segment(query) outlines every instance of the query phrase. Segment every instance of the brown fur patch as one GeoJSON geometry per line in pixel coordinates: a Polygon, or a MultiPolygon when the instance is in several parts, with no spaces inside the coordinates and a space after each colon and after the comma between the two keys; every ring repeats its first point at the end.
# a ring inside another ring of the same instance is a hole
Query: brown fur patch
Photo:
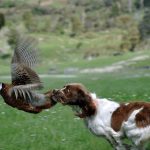
{"type": "Polygon", "coordinates": [[[136,115],[135,120],[138,128],[139,127],[140,128],[145,127],[149,125],[150,125],[150,106],[148,105],[146,106],[144,106],[142,110],[136,115]]]}
{"type": "Polygon", "coordinates": [[[148,125],[150,125],[150,103],[142,102],[133,102],[126,105],[124,104],[119,105],[121,106],[115,110],[112,115],[111,122],[111,126],[116,132],[120,130],[123,122],[128,120],[128,119],[132,112],[138,109],[143,108],[136,116],[135,119],[137,126],[138,127],[144,127],[148,125]]]}

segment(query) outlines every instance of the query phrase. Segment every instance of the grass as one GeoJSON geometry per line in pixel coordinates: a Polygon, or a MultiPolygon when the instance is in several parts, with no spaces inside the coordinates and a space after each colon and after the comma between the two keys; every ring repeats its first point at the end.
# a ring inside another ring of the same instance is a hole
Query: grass
{"type": "MultiPolygon", "coordinates": [[[[3,102],[2,98],[0,98],[0,118],[1,122],[0,129],[0,150],[51,150],[97,150],[101,148],[103,150],[112,150],[109,144],[102,138],[97,137],[91,134],[85,127],[83,121],[75,117],[71,109],[58,104],[53,108],[36,115],[29,114],[10,107],[3,102]]],[[[42,78],[45,86],[45,91],[56,88],[60,88],[65,84],[71,82],[82,82],[91,92],[95,92],[100,97],[110,98],[116,101],[121,102],[133,101],[135,100],[150,101],[150,77],[149,70],[141,68],[144,66],[148,66],[150,62],[149,59],[131,65],[122,70],[113,73],[93,74],[78,74],[73,78],[63,77],[65,78],[58,78],[54,75],[47,78],[42,78]]],[[[118,56],[101,56],[90,61],[83,59],[83,54],[88,48],[92,49],[91,43],[93,43],[93,49],[99,50],[102,42],[102,37],[95,37],[96,40],[82,37],[78,38],[68,38],[67,36],[43,35],[36,35],[33,36],[41,37],[42,41],[40,43],[41,54],[42,62],[36,69],[39,73],[47,73],[49,69],[54,66],[62,72],[65,68],[74,67],[81,69],[108,66],[119,61],[126,60],[143,55],[150,55],[149,51],[145,51],[133,53],[128,53],[118,56]],[[80,41],[83,41],[81,46],[79,49],[75,48],[80,41]]],[[[10,75],[10,59],[0,59],[0,66],[1,70],[0,75],[10,75]]],[[[11,82],[7,80],[0,78],[4,82],[11,82]]],[[[104,37],[106,36],[104,32],[104,37]]]]}
{"type": "MultiPolygon", "coordinates": [[[[4,104],[1,98],[0,105],[0,118],[1,122],[0,129],[0,137],[1,141],[0,144],[0,149],[13,150],[28,150],[26,149],[33,150],[51,150],[84,150],[88,149],[93,150],[97,150],[101,147],[102,150],[112,150],[109,144],[102,138],[97,137],[92,135],[84,126],[83,121],[75,117],[72,111],[69,107],[58,104],[53,108],[49,110],[36,115],[29,114],[21,111],[19,111],[4,104]]],[[[50,89],[63,87],[62,86],[69,82],[80,82],[84,84],[91,92],[96,92],[99,97],[113,98],[116,101],[126,101],[143,100],[150,101],[150,88],[149,84],[150,82],[150,78],[142,76],[134,78],[129,76],[124,72],[117,72],[119,73],[105,74],[79,75],[75,78],[55,78],[57,77],[44,78],[42,79],[44,83],[45,87],[45,91],[50,89]]]]}
{"type": "MultiPolygon", "coordinates": [[[[36,115],[26,113],[10,107],[4,103],[2,98],[0,96],[0,150],[67,150],[113,150],[107,142],[107,141],[102,138],[92,135],[85,127],[83,121],[75,117],[71,109],[58,104],[53,108],[36,115]]],[[[114,30],[103,31],[96,33],[86,33],[72,38],[67,35],[58,35],[51,33],[46,34],[40,33],[31,34],[36,38],[39,37],[39,42],[42,61],[36,69],[38,73],[48,73],[49,69],[54,67],[59,70],[62,74],[66,68],[73,67],[80,69],[99,67],[104,67],[123,60],[127,60],[134,57],[142,55],[150,55],[149,49],[145,51],[133,53],[126,53],[122,55],[114,57],[112,54],[119,51],[122,40],[122,36],[126,32],[122,29],[112,29],[114,30]],[[87,53],[99,53],[100,57],[91,60],[83,59],[87,53]]],[[[76,74],[76,78],[57,78],[55,75],[48,78],[42,78],[46,89],[43,92],[50,89],[59,88],[69,82],[82,82],[91,92],[95,92],[100,97],[110,98],[116,101],[121,102],[136,101],[134,100],[150,101],[150,75],[148,69],[143,69],[144,66],[149,66],[150,60],[147,59],[131,65],[123,70],[113,73],[95,74],[76,74]]],[[[10,75],[10,58],[8,59],[0,59],[0,75],[10,75]]],[[[18,1],[14,4],[21,9],[20,13],[24,13],[22,5],[36,6],[39,0],[29,1],[18,1]]],[[[5,35],[1,35],[2,39],[0,43],[1,48],[5,50],[6,42],[5,35]]],[[[19,23],[20,21],[20,14],[13,14],[15,15],[7,19],[13,19],[19,23]]],[[[62,5],[56,1],[51,6],[55,8],[61,8],[62,5]]],[[[11,82],[5,79],[0,77],[0,82],[11,82]]],[[[6,7],[8,4],[8,0],[1,4],[6,7]]]]}

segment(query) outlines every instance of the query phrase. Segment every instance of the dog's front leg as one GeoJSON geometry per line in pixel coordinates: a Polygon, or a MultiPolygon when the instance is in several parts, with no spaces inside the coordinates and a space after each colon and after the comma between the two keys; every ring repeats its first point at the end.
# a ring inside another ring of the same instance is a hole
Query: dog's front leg
{"type": "Polygon", "coordinates": [[[128,150],[124,145],[121,139],[121,137],[122,133],[120,132],[116,132],[111,128],[107,128],[107,132],[109,133],[109,137],[111,137],[111,141],[113,142],[111,142],[115,150],[128,150]]]}
{"type": "Polygon", "coordinates": [[[131,149],[126,149],[126,148],[122,143],[119,137],[115,137],[115,138],[111,135],[106,134],[105,136],[107,140],[111,145],[114,149],[115,150],[129,150],[131,149]]]}
{"type": "Polygon", "coordinates": [[[110,144],[114,149],[116,147],[116,143],[114,139],[109,135],[105,135],[106,140],[110,143],[110,144]]]}

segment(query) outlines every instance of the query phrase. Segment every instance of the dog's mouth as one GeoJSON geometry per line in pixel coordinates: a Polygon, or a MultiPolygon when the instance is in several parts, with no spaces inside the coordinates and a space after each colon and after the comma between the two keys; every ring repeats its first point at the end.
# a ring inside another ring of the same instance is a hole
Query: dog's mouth
{"type": "Polygon", "coordinates": [[[61,104],[65,105],[67,103],[65,102],[63,97],[59,97],[58,100],[61,104]]]}
{"type": "Polygon", "coordinates": [[[83,112],[82,108],[77,105],[73,105],[69,104],[69,101],[68,103],[62,94],[62,96],[58,95],[60,96],[56,95],[52,95],[52,99],[56,102],[58,102],[62,104],[63,105],[67,105],[71,106],[71,107],[74,112],[75,116],[79,117],[80,118],[85,118],[84,112],[83,112]]]}
{"type": "Polygon", "coordinates": [[[58,102],[59,102],[64,105],[66,104],[64,97],[65,96],[62,96],[58,95],[60,96],[56,95],[53,94],[51,97],[53,101],[58,102]]]}

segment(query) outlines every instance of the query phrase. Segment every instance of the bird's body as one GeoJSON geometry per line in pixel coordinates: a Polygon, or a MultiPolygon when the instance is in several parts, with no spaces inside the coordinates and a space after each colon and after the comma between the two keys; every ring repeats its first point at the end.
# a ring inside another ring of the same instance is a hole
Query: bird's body
{"type": "MultiPolygon", "coordinates": [[[[30,98],[27,98],[26,101],[22,95],[19,95],[16,99],[16,95],[14,94],[10,95],[8,91],[9,91],[14,87],[10,84],[3,83],[2,85],[3,87],[0,93],[4,100],[6,104],[7,104],[12,107],[16,108],[20,110],[22,110],[26,112],[32,113],[36,113],[35,114],[40,112],[44,109],[47,109],[51,107],[56,103],[52,101],[51,100],[51,91],[48,92],[44,94],[39,94],[41,95],[43,100],[43,104],[39,105],[37,99],[37,102],[33,101],[33,98],[32,101],[34,102],[30,103],[30,100],[31,102],[30,98]]],[[[39,99],[40,101],[42,100],[40,99],[39,99]]]]}
{"type": "Polygon", "coordinates": [[[51,99],[51,91],[46,92],[48,93],[40,94],[35,91],[38,90],[43,86],[38,75],[37,74],[32,68],[37,62],[38,57],[37,54],[36,44],[34,40],[32,39],[19,39],[15,49],[11,64],[11,68],[12,82],[11,84],[3,83],[0,84],[0,94],[3,98],[6,104],[7,104],[20,110],[31,113],[38,113],[45,109],[49,108],[56,104],[57,103],[52,100],[51,99]]]}

